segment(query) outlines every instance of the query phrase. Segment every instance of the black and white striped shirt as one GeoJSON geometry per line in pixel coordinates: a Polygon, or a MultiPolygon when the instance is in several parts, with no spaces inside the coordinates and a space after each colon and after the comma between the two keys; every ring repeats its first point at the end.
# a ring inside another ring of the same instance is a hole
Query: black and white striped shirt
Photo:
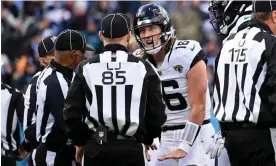
{"type": "Polygon", "coordinates": [[[24,107],[24,98],[21,92],[12,88],[5,84],[1,83],[1,148],[4,150],[11,151],[15,151],[19,149],[20,141],[20,131],[19,124],[18,122],[22,123],[23,121],[24,107]]]}
{"type": "Polygon", "coordinates": [[[73,70],[64,67],[60,65],[53,60],[52,60],[47,68],[43,70],[38,79],[37,104],[36,130],[36,137],[37,141],[51,145],[64,146],[68,140],[67,136],[65,134],[64,122],[63,117],[64,102],[67,95],[68,88],[70,85],[73,75],[73,70]]]}
{"type": "Polygon", "coordinates": [[[76,145],[83,145],[89,137],[89,131],[100,124],[104,125],[119,135],[126,136],[132,136],[141,142],[150,144],[154,138],[160,135],[162,125],[166,120],[160,87],[160,81],[157,74],[149,63],[133,56],[128,54],[124,46],[114,44],[105,46],[105,52],[80,64],[76,71],[76,75],[69,90],[65,105],[64,115],[66,124],[69,130],[69,134],[76,145]]]}
{"type": "Polygon", "coordinates": [[[29,84],[25,94],[25,99],[24,104],[25,106],[24,111],[23,128],[25,141],[28,143],[29,142],[34,141],[36,140],[35,131],[36,113],[36,101],[37,95],[36,90],[37,82],[38,78],[41,73],[41,70],[34,75],[29,84]]]}
{"type": "Polygon", "coordinates": [[[224,44],[216,61],[216,67],[214,87],[214,111],[217,119],[222,122],[250,122],[269,125],[276,126],[276,44],[276,38],[271,35],[271,31],[267,25],[253,20],[248,25],[248,23],[241,25],[239,32],[230,36],[224,44]]]}

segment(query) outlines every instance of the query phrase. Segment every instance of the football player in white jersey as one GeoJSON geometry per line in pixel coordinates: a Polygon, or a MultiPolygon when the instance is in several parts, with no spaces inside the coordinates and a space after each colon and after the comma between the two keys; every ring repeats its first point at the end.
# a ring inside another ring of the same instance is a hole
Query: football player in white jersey
{"type": "Polygon", "coordinates": [[[215,133],[212,125],[210,122],[210,109],[211,105],[209,93],[207,85],[207,78],[206,65],[204,61],[204,54],[200,45],[197,41],[189,40],[177,40],[175,36],[175,32],[167,11],[162,7],[156,4],[148,4],[139,8],[134,20],[133,29],[134,27],[134,34],[140,49],[136,50],[133,54],[147,60],[156,67],[162,83],[163,97],[166,107],[167,120],[162,128],[160,147],[157,149],[158,160],[151,159],[151,165],[178,166],[184,166],[193,165],[202,166],[207,164],[207,157],[203,148],[202,140],[207,141],[200,136],[204,131],[210,135],[208,139],[211,141],[211,135],[215,133]]]}
{"type": "MultiPolygon", "coordinates": [[[[227,35],[223,42],[224,43],[229,37],[238,32],[240,27],[244,24],[250,20],[251,20],[252,8],[252,1],[244,1],[224,0],[212,0],[210,4],[209,10],[211,19],[211,23],[217,33],[227,35]]],[[[220,132],[218,132],[214,137],[214,138],[212,142],[206,150],[206,151],[210,156],[210,158],[214,158],[218,157],[218,165],[229,166],[230,166],[230,164],[227,152],[225,148],[224,147],[224,138],[222,137],[220,132]]]]}

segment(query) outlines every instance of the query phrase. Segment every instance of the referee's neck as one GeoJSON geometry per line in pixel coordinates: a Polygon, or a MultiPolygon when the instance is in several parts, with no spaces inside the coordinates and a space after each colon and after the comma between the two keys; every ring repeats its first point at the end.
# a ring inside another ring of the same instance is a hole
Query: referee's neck
{"type": "Polygon", "coordinates": [[[72,58],[72,56],[70,56],[70,52],[72,51],[56,51],[54,61],[60,65],[67,68],[74,70],[75,59],[72,58]]]}

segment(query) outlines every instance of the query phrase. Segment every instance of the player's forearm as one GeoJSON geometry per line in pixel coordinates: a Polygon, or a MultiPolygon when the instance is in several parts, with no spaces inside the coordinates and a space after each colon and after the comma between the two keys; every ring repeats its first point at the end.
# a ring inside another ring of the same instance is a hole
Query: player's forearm
{"type": "Polygon", "coordinates": [[[203,123],[205,116],[205,103],[203,104],[193,104],[192,107],[192,111],[190,116],[189,117],[189,121],[194,123],[200,125],[203,123]]]}
{"type": "Polygon", "coordinates": [[[184,131],[182,136],[182,140],[178,148],[185,152],[188,153],[192,146],[198,135],[203,121],[205,116],[205,102],[201,102],[204,104],[192,104],[192,112],[187,122],[186,123],[184,131]]]}

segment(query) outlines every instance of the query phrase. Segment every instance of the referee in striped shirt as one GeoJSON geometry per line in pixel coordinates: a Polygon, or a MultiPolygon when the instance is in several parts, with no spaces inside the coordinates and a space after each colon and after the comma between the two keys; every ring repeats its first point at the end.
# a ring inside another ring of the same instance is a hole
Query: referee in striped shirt
{"type": "MultiPolygon", "coordinates": [[[[38,143],[36,139],[36,127],[35,129],[36,123],[35,124],[36,118],[36,92],[37,80],[40,74],[41,74],[41,70],[34,75],[29,84],[25,94],[25,99],[24,103],[25,107],[24,112],[23,126],[24,136],[25,137],[23,145],[24,145],[24,149],[31,153],[30,154],[28,165],[31,166],[33,165],[33,161],[38,143]]],[[[56,38],[55,36],[50,36],[41,40],[39,44],[38,45],[38,49],[39,61],[42,69],[46,68],[54,57],[54,45],[56,38]]]]}
{"type": "Polygon", "coordinates": [[[55,42],[55,57],[45,69],[43,70],[38,79],[37,106],[36,129],[36,137],[40,144],[39,145],[36,151],[35,158],[35,164],[38,166],[50,165],[59,166],[73,166],[75,155],[74,156],[75,150],[65,133],[63,116],[64,102],[67,95],[67,91],[71,83],[73,77],[74,71],[73,71],[80,62],[84,60],[84,54],[86,50],[92,50],[86,46],[86,41],[84,37],[80,32],[73,30],[64,30],[57,38],[55,42]]]}
{"type": "Polygon", "coordinates": [[[21,160],[25,158],[27,154],[27,153],[20,144],[20,130],[19,125],[21,125],[17,122],[23,123],[24,99],[22,93],[17,90],[12,88],[5,84],[1,83],[1,165],[10,166],[16,166],[16,160],[21,160]]]}
{"type": "Polygon", "coordinates": [[[252,166],[258,165],[269,166],[275,166],[276,138],[276,46],[276,39],[274,35],[276,34],[276,1],[266,1],[258,0],[253,2],[253,10],[252,21],[243,23],[238,29],[238,32],[230,36],[225,42],[216,60],[216,68],[214,85],[214,109],[216,117],[220,122],[222,135],[225,137],[225,144],[229,157],[232,166],[241,166],[245,165],[252,166]]]}
{"type": "Polygon", "coordinates": [[[103,18],[101,25],[102,29],[99,33],[99,36],[104,45],[104,52],[96,56],[81,63],[76,70],[76,75],[69,90],[65,104],[64,116],[69,136],[73,141],[76,146],[76,158],[79,163],[82,157],[82,149],[84,153],[82,166],[109,166],[113,165],[124,166],[141,166],[146,165],[145,152],[144,144],[151,145],[154,139],[160,135],[162,126],[166,119],[165,111],[160,88],[160,81],[157,74],[149,63],[130,54],[126,48],[131,38],[130,25],[129,18],[123,14],[118,13],[116,14],[111,14],[103,18]]]}

